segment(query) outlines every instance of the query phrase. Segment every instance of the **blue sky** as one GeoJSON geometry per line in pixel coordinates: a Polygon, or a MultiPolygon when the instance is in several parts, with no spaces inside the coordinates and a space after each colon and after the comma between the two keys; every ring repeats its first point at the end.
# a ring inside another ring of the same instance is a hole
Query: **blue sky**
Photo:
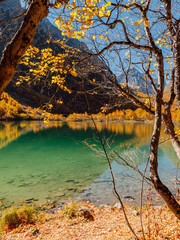
{"type": "MultiPolygon", "coordinates": [[[[92,29],[85,35],[85,39],[83,40],[87,45],[90,49],[94,50],[94,44],[96,43],[96,47],[100,50],[107,45],[110,40],[110,42],[115,41],[124,40],[122,28],[120,24],[117,24],[116,28],[112,29],[106,26],[100,26],[92,29]],[[101,35],[105,35],[106,32],[108,32],[107,36],[109,40],[107,41],[101,40],[98,36],[101,35]],[[97,37],[96,41],[92,41],[92,39],[87,37],[91,34],[97,36],[97,37]]],[[[130,25],[130,21],[135,22],[139,19],[139,15],[138,11],[129,12],[125,12],[121,13],[120,17],[125,19],[125,21],[129,21],[129,25],[127,25],[130,36],[131,34],[131,38],[134,42],[134,37],[140,34],[142,37],[136,41],[139,44],[145,44],[146,39],[143,36],[144,28],[143,24],[137,27],[137,26],[130,25]],[[135,32],[139,27],[139,33],[135,32]],[[133,20],[126,19],[127,17],[133,20]]],[[[124,46],[120,52],[120,48],[116,46],[116,48],[112,48],[104,54],[104,57],[107,58],[110,63],[111,68],[116,75],[120,75],[122,71],[119,65],[118,57],[115,51],[119,53],[124,63],[128,62],[130,58],[128,58],[129,54],[127,54],[128,48],[124,46]]],[[[151,12],[148,16],[150,23],[152,27],[151,31],[156,41],[164,29],[164,24],[160,22],[160,23],[155,24],[156,18],[155,14],[151,12]]],[[[131,50],[132,62],[135,63],[142,61],[145,61],[145,58],[142,59],[143,52],[132,49],[131,50]]],[[[52,10],[51,8],[48,18],[54,26],[54,19],[58,14],[59,10],[52,10]]],[[[165,56],[167,56],[171,54],[168,48],[162,46],[161,48],[165,56]]],[[[159,8],[161,2],[157,0],[151,2],[154,3],[156,8],[159,8]]],[[[164,61],[165,68],[169,68],[169,64],[164,61]]],[[[135,66],[141,71],[141,64],[135,66]]],[[[112,16],[112,21],[116,17],[115,12],[112,16]]],[[[179,15],[176,11],[175,16],[179,15]]],[[[156,70],[156,66],[152,67],[156,70]]],[[[125,67],[128,67],[127,63],[125,67]]]]}

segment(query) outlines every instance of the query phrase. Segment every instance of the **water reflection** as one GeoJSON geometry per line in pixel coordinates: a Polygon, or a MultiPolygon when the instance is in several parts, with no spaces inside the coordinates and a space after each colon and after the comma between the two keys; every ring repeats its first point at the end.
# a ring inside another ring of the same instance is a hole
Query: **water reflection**
{"type": "MultiPolygon", "coordinates": [[[[101,147],[99,143],[94,144],[95,140],[94,137],[96,134],[95,127],[91,121],[73,122],[50,122],[49,126],[39,121],[24,121],[20,122],[0,122],[0,129],[0,202],[4,202],[1,207],[17,203],[21,201],[44,203],[48,200],[57,201],[78,195],[96,179],[98,178],[102,179],[107,178],[107,171],[108,166],[106,160],[102,157],[98,156],[84,145],[82,141],[90,140],[89,144],[96,145],[97,149],[101,147]]],[[[127,160],[132,162],[135,166],[140,165],[148,160],[149,144],[153,128],[152,123],[144,123],[128,122],[124,123],[112,122],[97,122],[96,126],[101,136],[105,136],[111,140],[112,146],[119,154],[127,160]]],[[[162,159],[171,160],[178,168],[179,165],[170,143],[165,143],[160,146],[160,165],[163,170],[162,159]]],[[[115,171],[118,175],[123,171],[124,167],[113,163],[115,171]]],[[[91,188],[96,190],[96,199],[101,196],[99,187],[95,186],[91,188]]],[[[130,182],[126,181],[122,188],[125,193],[130,182]]],[[[165,177],[167,176],[165,171],[160,174],[165,177]]],[[[108,190],[104,195],[107,200],[108,190]]],[[[172,163],[170,167],[176,169],[172,163]]],[[[120,165],[125,165],[121,160],[120,165]]],[[[106,185],[104,189],[109,188],[106,185]]],[[[114,156],[117,161],[117,156],[114,156]]]]}
{"type": "Polygon", "coordinates": [[[37,132],[43,129],[53,127],[61,127],[63,124],[63,122],[50,122],[49,126],[45,124],[41,121],[22,121],[20,122],[0,122],[0,148],[2,148],[4,147],[14,140],[15,140],[23,134],[25,134],[30,131],[37,132]]]}
{"type": "MultiPolygon", "coordinates": [[[[14,140],[21,136],[21,135],[31,131],[35,132],[39,132],[43,129],[55,128],[59,128],[63,126],[63,125],[67,125],[70,129],[75,130],[82,130],[86,131],[88,129],[95,129],[94,125],[92,121],[72,122],[53,121],[51,122],[47,125],[41,121],[22,121],[20,122],[0,122],[0,148],[2,148],[14,140]]],[[[105,130],[110,132],[114,134],[121,135],[125,134],[126,135],[132,135],[139,140],[143,140],[148,141],[150,138],[152,131],[152,124],[131,123],[105,122],[96,122],[96,126],[99,132],[101,132],[105,130]]]]}

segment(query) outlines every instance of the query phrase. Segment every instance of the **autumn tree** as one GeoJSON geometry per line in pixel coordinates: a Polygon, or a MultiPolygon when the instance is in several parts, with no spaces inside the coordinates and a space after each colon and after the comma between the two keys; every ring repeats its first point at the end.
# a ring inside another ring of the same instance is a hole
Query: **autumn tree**
{"type": "Polygon", "coordinates": [[[109,64],[108,70],[102,70],[108,82],[112,83],[119,92],[132,100],[135,104],[149,113],[154,115],[154,128],[151,140],[149,157],[150,165],[150,177],[155,189],[165,201],[170,209],[171,209],[178,219],[180,219],[180,206],[170,191],[162,182],[159,177],[158,170],[158,148],[162,123],[164,121],[166,128],[166,132],[169,136],[175,151],[180,160],[180,142],[176,133],[174,125],[172,121],[171,110],[173,104],[176,100],[180,109],[180,30],[179,1],[163,0],[156,1],[154,0],[141,0],[101,1],[95,0],[89,1],[73,1],[67,6],[67,10],[62,13],[56,20],[58,26],[67,36],[85,39],[86,37],[92,40],[92,44],[93,48],[88,52],[84,60],[97,56],[109,64]],[[151,85],[153,92],[146,92],[146,97],[139,96],[137,92],[131,88],[128,79],[132,66],[137,66],[144,75],[142,82],[147,85],[151,85]],[[125,86],[118,82],[117,74],[114,74],[114,68],[113,61],[120,70],[124,72],[126,77],[125,86]],[[164,95],[164,89],[167,79],[170,83],[168,97],[164,95]]]}
{"type": "MultiPolygon", "coordinates": [[[[19,16],[14,17],[16,18],[20,17],[24,15],[24,19],[19,29],[16,33],[13,38],[4,50],[0,63],[0,77],[1,75],[0,84],[0,96],[5,89],[12,79],[14,75],[19,62],[26,51],[30,45],[33,39],[38,25],[43,18],[47,17],[49,10],[49,8],[57,8],[58,4],[61,3],[65,5],[68,2],[59,0],[54,1],[48,0],[29,0],[31,1],[26,1],[28,6],[24,13],[19,16]]],[[[9,19],[9,21],[13,20],[14,18],[13,19],[9,19]]],[[[3,0],[1,2],[5,1],[7,0],[3,0]]],[[[3,24],[2,22],[1,25],[3,24]]]]}
{"type": "Polygon", "coordinates": [[[149,156],[150,164],[150,177],[154,187],[176,216],[180,220],[180,206],[168,188],[161,182],[158,172],[158,148],[162,123],[164,121],[166,127],[166,131],[169,135],[173,146],[180,160],[180,142],[176,133],[174,125],[172,121],[171,110],[173,104],[176,100],[180,109],[180,33],[179,26],[180,20],[179,11],[180,6],[179,1],[163,0],[132,0],[110,1],[91,0],[79,1],[72,0],[68,3],[63,1],[31,0],[25,14],[23,23],[14,37],[4,51],[0,65],[0,94],[2,93],[11,80],[15,72],[17,66],[20,60],[30,45],[34,36],[37,26],[42,19],[47,16],[50,7],[58,8],[57,12],[58,16],[55,22],[62,31],[63,35],[79,39],[91,39],[93,48],[89,51],[85,51],[81,61],[88,60],[93,57],[100,57],[107,65],[107,69],[100,69],[106,78],[106,83],[112,83],[117,91],[130,99],[139,107],[154,115],[154,128],[150,145],[150,152],[149,156]],[[134,90],[130,86],[128,78],[130,70],[135,65],[145,74],[142,80],[146,85],[150,84],[153,91],[153,93],[146,92],[146,97],[140,95],[134,90]],[[114,64],[125,73],[126,78],[125,85],[118,82],[117,75],[119,70],[114,73],[114,64]],[[164,95],[164,89],[166,80],[170,80],[170,89],[167,99],[164,95]],[[117,65],[117,58],[120,63],[117,65]]]}

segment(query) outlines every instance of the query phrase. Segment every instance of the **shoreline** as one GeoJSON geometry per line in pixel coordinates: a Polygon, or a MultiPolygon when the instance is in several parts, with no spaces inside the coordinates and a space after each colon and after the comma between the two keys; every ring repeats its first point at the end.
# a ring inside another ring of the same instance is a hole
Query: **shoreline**
{"type": "MultiPolygon", "coordinates": [[[[127,226],[122,209],[115,207],[103,206],[105,207],[97,207],[93,204],[86,202],[82,202],[78,205],[70,205],[65,209],[60,209],[52,213],[39,213],[36,220],[33,224],[23,224],[16,228],[11,230],[6,230],[1,233],[0,239],[4,240],[12,239],[21,240],[43,239],[60,240],[58,239],[67,240],[93,240],[97,239],[100,240],[109,239],[127,240],[134,239],[131,232],[127,226]],[[91,214],[89,215],[83,213],[87,210],[91,214]],[[75,215],[71,215],[74,210],[75,215]],[[91,215],[91,218],[87,217],[91,215]]],[[[147,206],[141,210],[141,214],[144,232],[146,239],[158,239],[162,240],[167,239],[179,239],[180,233],[180,223],[168,209],[166,206],[158,207],[147,206]]],[[[139,238],[142,239],[142,229],[140,221],[140,208],[132,208],[125,204],[125,211],[131,226],[134,230],[139,238]]]]}
{"type": "MultiPolygon", "coordinates": [[[[97,122],[115,122],[120,123],[120,122],[124,123],[125,122],[134,123],[138,122],[142,123],[145,122],[150,123],[154,121],[151,119],[105,119],[107,118],[98,119],[94,118],[94,121],[97,122]]],[[[88,121],[92,121],[91,117],[85,118],[73,119],[69,119],[65,117],[58,119],[49,119],[49,122],[67,122],[79,122],[88,121]]],[[[31,119],[23,118],[25,119],[17,118],[9,118],[1,119],[0,117],[0,122],[17,122],[26,121],[24,122],[32,121],[36,122],[37,121],[44,121],[44,118],[39,119],[37,118],[31,119]]]]}

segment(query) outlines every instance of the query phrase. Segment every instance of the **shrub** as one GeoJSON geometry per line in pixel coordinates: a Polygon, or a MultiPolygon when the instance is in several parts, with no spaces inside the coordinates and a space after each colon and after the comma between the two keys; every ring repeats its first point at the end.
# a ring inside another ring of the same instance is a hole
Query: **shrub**
{"type": "Polygon", "coordinates": [[[37,212],[34,206],[23,206],[19,208],[16,208],[12,207],[3,211],[1,219],[0,224],[1,229],[7,229],[5,228],[12,229],[17,227],[21,224],[25,224],[32,223],[36,221],[36,218],[37,212]]]}
{"type": "Polygon", "coordinates": [[[78,204],[77,204],[74,202],[71,203],[64,206],[62,211],[63,215],[63,216],[67,216],[71,218],[77,216],[78,208],[78,204]]]}
{"type": "Polygon", "coordinates": [[[12,207],[8,209],[7,209],[2,213],[1,224],[1,228],[5,229],[3,228],[7,227],[9,229],[16,228],[20,223],[20,221],[17,211],[18,210],[13,207],[12,207]]]}
{"type": "Polygon", "coordinates": [[[18,209],[18,215],[22,223],[23,222],[24,222],[28,224],[28,223],[32,223],[35,222],[36,218],[37,212],[34,206],[30,206],[26,205],[28,206],[24,206],[18,209]]]}

